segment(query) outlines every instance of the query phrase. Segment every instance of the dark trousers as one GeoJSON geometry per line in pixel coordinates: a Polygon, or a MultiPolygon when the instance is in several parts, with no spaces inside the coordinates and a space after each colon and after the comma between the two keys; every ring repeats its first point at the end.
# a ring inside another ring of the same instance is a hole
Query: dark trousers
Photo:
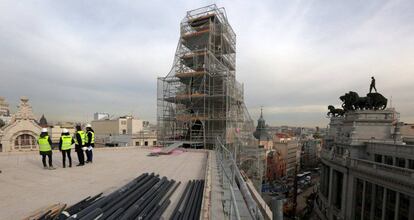
{"type": "Polygon", "coordinates": [[[42,162],[44,167],[47,167],[46,160],[46,155],[48,158],[49,167],[53,167],[52,160],[52,151],[48,151],[46,152],[40,152],[40,153],[42,157],[42,162]]]}
{"type": "Polygon", "coordinates": [[[370,88],[369,93],[373,92],[372,91],[372,89],[374,89],[376,93],[377,91],[377,90],[375,86],[376,85],[370,85],[370,88]]]}
{"type": "Polygon", "coordinates": [[[69,167],[73,166],[72,165],[71,153],[71,149],[67,149],[69,150],[63,150],[61,151],[62,153],[62,157],[63,165],[64,169],[66,165],[66,156],[68,157],[69,163],[69,167]]]}
{"type": "Polygon", "coordinates": [[[79,150],[76,150],[79,162],[80,165],[84,165],[85,164],[84,157],[84,153],[82,149],[77,149],[79,150]]]}
{"type": "Polygon", "coordinates": [[[88,150],[84,151],[86,152],[87,161],[86,159],[87,162],[92,162],[93,156],[93,150],[88,150]]]}

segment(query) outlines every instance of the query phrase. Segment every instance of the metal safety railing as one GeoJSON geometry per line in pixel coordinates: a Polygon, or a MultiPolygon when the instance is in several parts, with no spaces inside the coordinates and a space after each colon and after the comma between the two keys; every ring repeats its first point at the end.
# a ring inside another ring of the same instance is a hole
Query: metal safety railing
{"type": "Polygon", "coordinates": [[[229,214],[229,219],[252,219],[263,220],[264,217],[260,210],[259,206],[253,197],[237,165],[236,160],[237,155],[226,147],[221,140],[219,136],[216,139],[215,149],[219,166],[220,179],[223,189],[225,193],[230,194],[230,204],[226,203],[227,199],[223,199],[223,203],[224,211],[229,214]],[[240,213],[240,207],[243,207],[242,213],[240,213]],[[240,195],[239,199],[236,198],[236,194],[240,195]]]}
{"type": "MultiPolygon", "coordinates": [[[[237,187],[235,180],[236,171],[237,167],[235,160],[234,154],[225,147],[218,136],[216,139],[215,149],[219,165],[220,175],[220,181],[224,191],[230,192],[230,203],[228,207],[226,204],[223,204],[224,210],[228,215],[229,219],[234,219],[241,220],[240,214],[235,196],[234,187],[237,187]]],[[[223,203],[227,202],[223,198],[223,203]]]]}

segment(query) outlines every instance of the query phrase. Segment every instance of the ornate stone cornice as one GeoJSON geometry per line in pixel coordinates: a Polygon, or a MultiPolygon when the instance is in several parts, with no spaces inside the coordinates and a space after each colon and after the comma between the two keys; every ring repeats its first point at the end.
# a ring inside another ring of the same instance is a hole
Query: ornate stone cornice
{"type": "Polygon", "coordinates": [[[12,116],[11,123],[12,123],[18,120],[35,120],[35,117],[32,111],[32,108],[28,102],[29,100],[28,98],[23,96],[23,97],[20,98],[20,102],[18,111],[12,116]]]}

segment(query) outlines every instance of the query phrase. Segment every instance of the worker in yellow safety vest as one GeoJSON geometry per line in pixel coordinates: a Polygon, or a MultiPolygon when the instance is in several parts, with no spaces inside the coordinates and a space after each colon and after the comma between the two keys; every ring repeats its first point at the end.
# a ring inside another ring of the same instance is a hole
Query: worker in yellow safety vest
{"type": "Polygon", "coordinates": [[[70,136],[69,131],[65,128],[64,128],[61,135],[59,145],[59,150],[61,151],[62,155],[63,168],[67,167],[66,166],[66,156],[68,157],[69,163],[69,167],[72,167],[71,150],[73,144],[75,143],[72,136],[70,136]]]}
{"type": "Polygon", "coordinates": [[[37,141],[39,148],[39,152],[42,157],[42,161],[44,169],[56,169],[53,167],[52,158],[52,143],[50,137],[49,137],[47,128],[42,128],[41,133],[37,141]],[[47,166],[46,161],[46,157],[48,157],[48,161],[49,167],[47,166]]]}
{"type": "Polygon", "coordinates": [[[87,158],[86,163],[92,163],[93,155],[93,151],[95,139],[95,136],[94,131],[89,123],[88,125],[87,123],[86,128],[86,142],[85,140],[86,146],[87,148],[85,152],[86,152],[86,156],[87,158]]]}
{"type": "Polygon", "coordinates": [[[82,130],[80,125],[77,125],[76,128],[75,140],[75,150],[77,153],[79,164],[76,166],[84,166],[85,163],[84,158],[85,136],[85,132],[82,130]]]}

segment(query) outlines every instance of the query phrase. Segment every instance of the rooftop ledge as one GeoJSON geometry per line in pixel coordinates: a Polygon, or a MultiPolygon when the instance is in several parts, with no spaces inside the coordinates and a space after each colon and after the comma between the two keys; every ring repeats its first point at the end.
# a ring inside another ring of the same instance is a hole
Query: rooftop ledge
{"type": "Polygon", "coordinates": [[[353,170],[365,173],[369,175],[374,175],[379,177],[385,180],[389,180],[403,184],[409,188],[414,189],[414,170],[385,164],[363,159],[353,158],[346,158],[341,155],[335,155],[328,151],[324,150],[321,153],[322,160],[328,161],[353,170]]]}

